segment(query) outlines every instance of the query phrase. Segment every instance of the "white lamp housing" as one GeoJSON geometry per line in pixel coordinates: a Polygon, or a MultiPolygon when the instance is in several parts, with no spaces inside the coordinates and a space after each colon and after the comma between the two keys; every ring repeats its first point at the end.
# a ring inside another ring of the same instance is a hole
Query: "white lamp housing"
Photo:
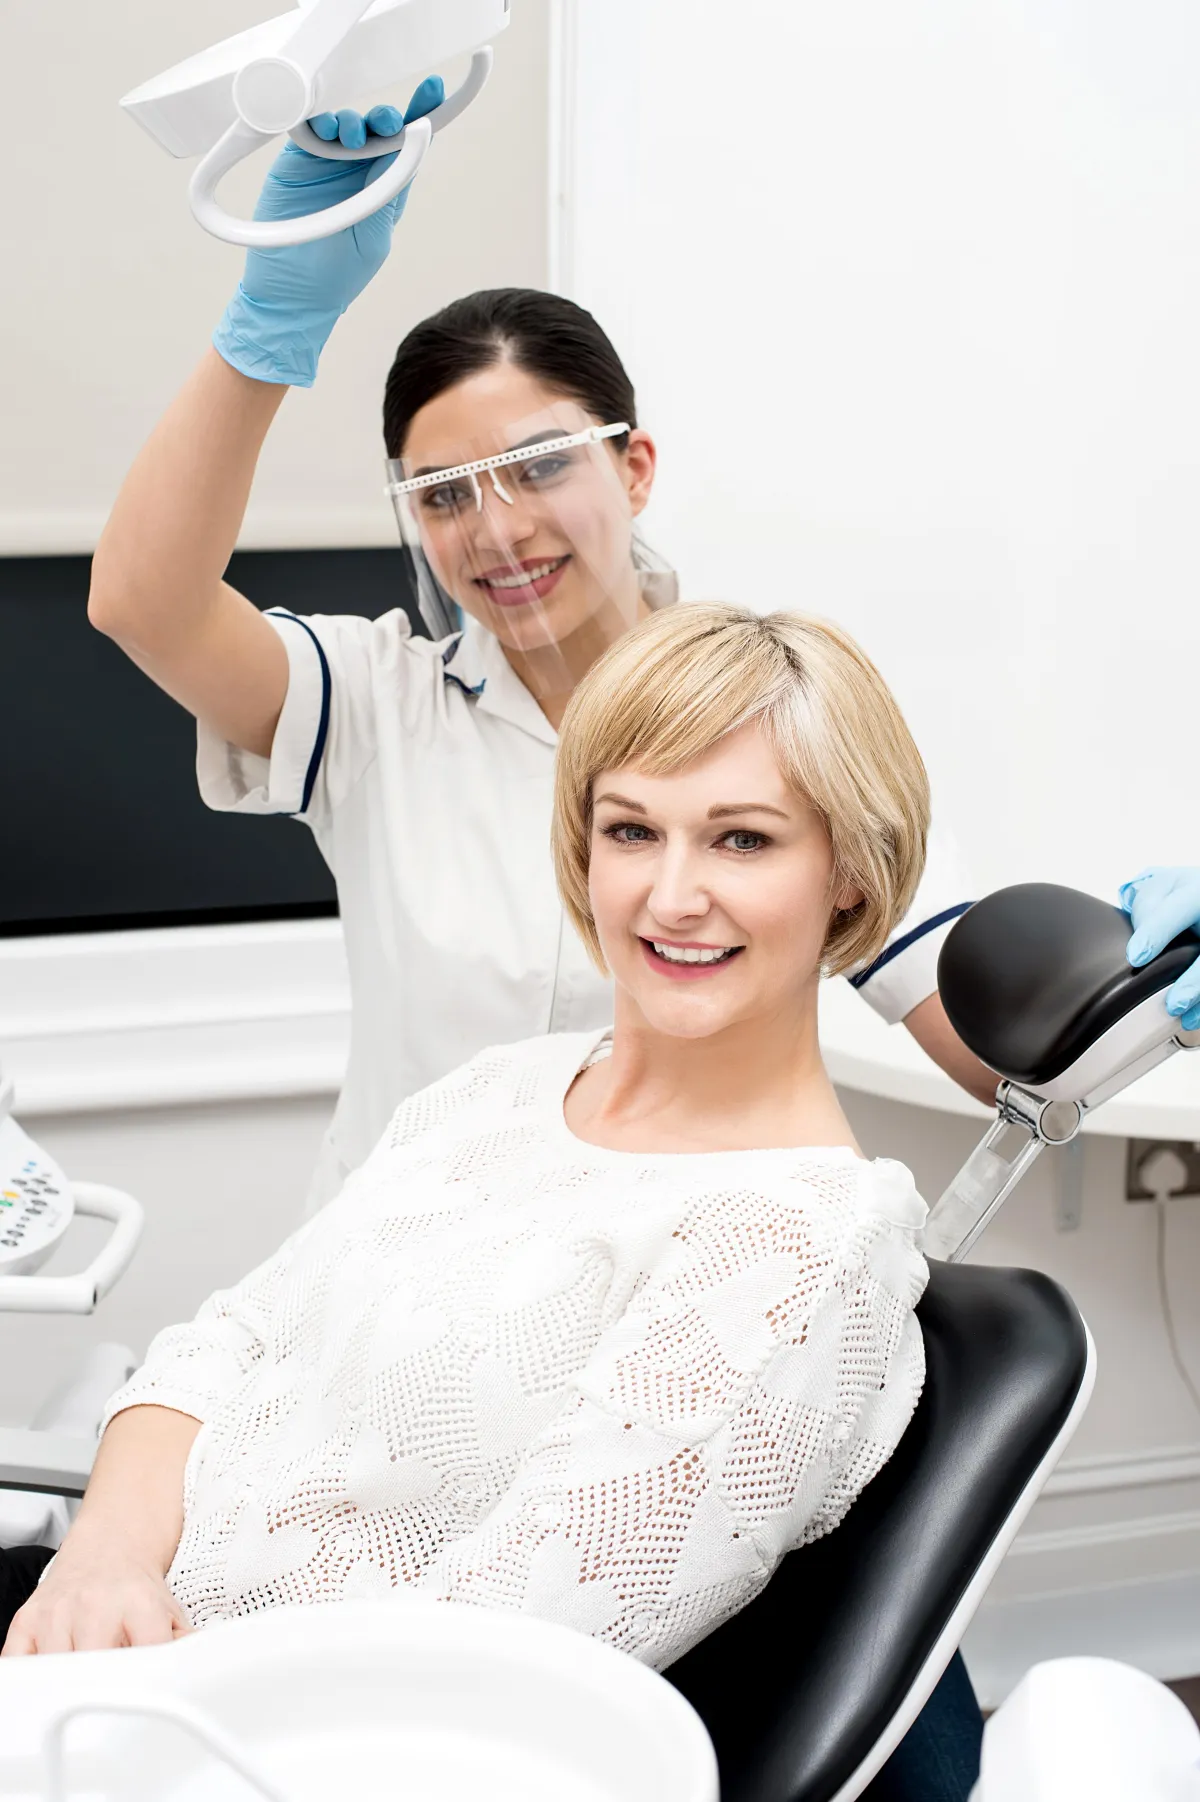
{"type": "Polygon", "coordinates": [[[491,69],[490,41],[509,24],[509,0],[305,0],[304,4],[200,52],[126,95],[119,104],[172,156],[202,158],[192,177],[188,198],[197,221],[219,239],[251,248],[311,242],[360,222],[395,197],[416,175],[434,134],[460,115],[481,91],[491,69]],[[214,195],[219,181],[234,165],[285,131],[308,152],[335,160],[361,160],[396,152],[394,164],[358,194],[336,205],[296,219],[268,222],[239,219],[219,206],[214,195]],[[471,53],[471,66],[464,83],[433,112],[390,138],[375,137],[360,151],[324,143],[305,124],[312,114],[346,107],[358,99],[464,53],[471,53]]]}

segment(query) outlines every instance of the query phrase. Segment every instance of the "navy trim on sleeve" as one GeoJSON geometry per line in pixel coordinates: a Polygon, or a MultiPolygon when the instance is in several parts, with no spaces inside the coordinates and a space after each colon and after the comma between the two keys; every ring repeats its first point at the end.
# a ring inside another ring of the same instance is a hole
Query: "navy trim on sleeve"
{"type": "Polygon", "coordinates": [[[468,698],[477,698],[484,693],[486,686],[486,677],[474,686],[470,686],[461,678],[449,670],[448,665],[457,651],[462,641],[462,633],[447,644],[442,654],[445,681],[455,683],[468,698]]]}
{"type": "Polygon", "coordinates": [[[331,677],[327,658],[319,638],[305,620],[281,608],[267,610],[274,617],[284,618],[298,625],[308,634],[316,649],[321,669],[322,685],[322,702],[315,743],[305,775],[301,806],[292,817],[305,813],[309,807],[315,782],[327,740],[331,702],[331,677]]]}
{"type": "Polygon", "coordinates": [[[852,987],[860,989],[891,961],[929,933],[950,921],[962,916],[975,902],[967,901],[949,908],[925,921],[888,946],[868,969],[849,978],[852,987]]]}

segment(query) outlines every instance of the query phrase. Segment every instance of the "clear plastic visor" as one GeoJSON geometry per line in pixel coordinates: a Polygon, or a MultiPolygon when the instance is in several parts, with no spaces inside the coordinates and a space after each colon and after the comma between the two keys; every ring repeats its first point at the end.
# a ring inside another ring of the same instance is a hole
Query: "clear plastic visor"
{"type": "Polygon", "coordinates": [[[388,464],[388,486],[403,541],[413,555],[421,610],[431,634],[439,638],[459,628],[459,608],[499,639],[526,682],[538,695],[570,689],[600,649],[632,625],[642,610],[633,536],[633,507],[621,457],[631,428],[624,421],[598,425],[571,402],[551,412],[498,430],[491,438],[447,443],[429,440],[388,464]]]}

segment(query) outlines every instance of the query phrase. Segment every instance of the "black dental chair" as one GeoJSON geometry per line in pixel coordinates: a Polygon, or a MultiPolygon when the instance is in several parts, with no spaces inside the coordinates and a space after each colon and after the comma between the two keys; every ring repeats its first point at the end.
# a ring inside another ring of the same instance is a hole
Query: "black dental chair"
{"type": "Polygon", "coordinates": [[[859,1797],[909,1729],[941,1676],[1016,1532],[1080,1421],[1094,1381],[1094,1350],[1084,1322],[1065,1291],[1041,1273],[957,1263],[1041,1147],[1071,1138],[1088,1110],[1200,1035],[1182,1034],[1161,1003],[1165,991],[1200,952],[1200,942],[1187,933],[1140,971],[1124,961],[1129,922],[1119,911],[1073,890],[1034,883],[998,892],[970,909],[948,937],[939,961],[939,985],[948,1015],[967,1045],[1001,1076],[997,1123],[930,1215],[948,1262],[931,1261],[929,1283],[918,1311],[926,1344],[927,1378],[920,1404],[898,1451],[831,1536],[786,1558],[763,1594],[665,1673],[703,1716],[719,1756],[722,1802],[850,1802],[859,1797]],[[1006,1161],[996,1149],[1005,1132],[1024,1138],[1018,1155],[1006,1161]]]}

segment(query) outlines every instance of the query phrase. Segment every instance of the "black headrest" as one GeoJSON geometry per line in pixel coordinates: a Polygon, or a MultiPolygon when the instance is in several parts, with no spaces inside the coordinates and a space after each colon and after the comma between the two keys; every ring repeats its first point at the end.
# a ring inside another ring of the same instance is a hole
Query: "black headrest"
{"type": "Polygon", "coordinates": [[[1140,970],[1129,966],[1124,952],[1132,929],[1124,912],[1082,892],[1053,884],[1029,883],[998,890],[974,905],[952,928],[939,955],[938,983],[946,1014],[965,1044],[993,1070],[1021,1084],[1047,1083],[1069,1068],[1094,1041],[1146,998],[1167,988],[1200,955],[1200,939],[1188,931],[1140,970]]]}

